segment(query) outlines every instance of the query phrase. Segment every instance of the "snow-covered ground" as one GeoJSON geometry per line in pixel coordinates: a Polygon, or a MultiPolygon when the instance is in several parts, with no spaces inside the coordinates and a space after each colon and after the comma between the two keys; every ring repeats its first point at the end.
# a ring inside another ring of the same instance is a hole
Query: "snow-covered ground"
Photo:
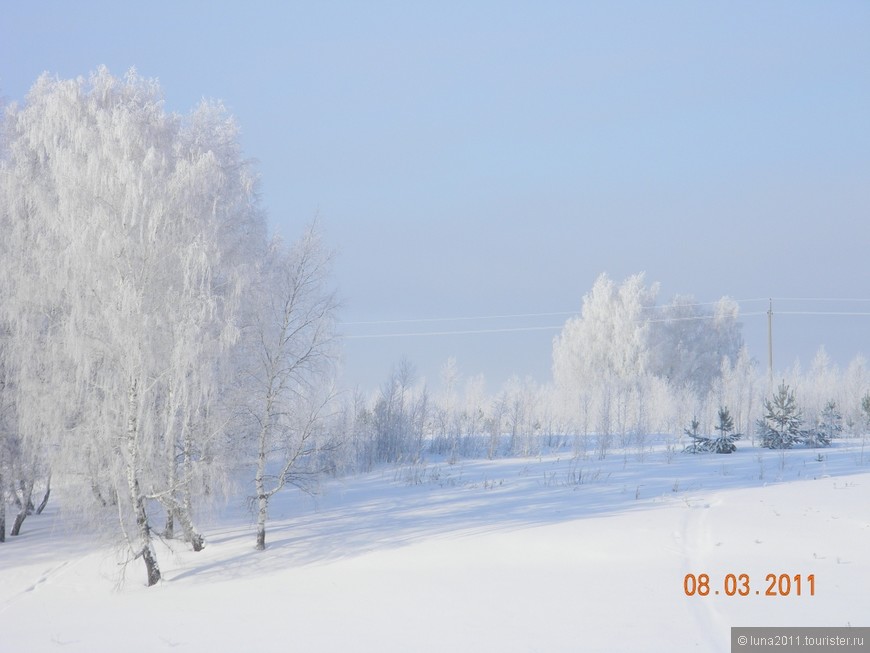
{"type": "Polygon", "coordinates": [[[729,651],[729,626],[867,626],[870,573],[870,449],[864,454],[859,441],[844,441],[827,450],[766,451],[742,445],[735,454],[690,456],[653,447],[643,453],[614,451],[603,460],[559,451],[540,457],[379,468],[370,474],[328,482],[316,499],[291,490],[275,497],[266,552],[255,552],[252,520],[241,505],[232,505],[206,528],[207,549],[195,555],[177,541],[159,548],[164,581],[146,589],[140,561],[130,564],[123,575],[118,551],[107,544],[93,551],[87,534],[68,531],[53,508],[26,521],[21,535],[0,545],[0,650],[23,652],[278,651],[349,652],[542,651],[729,651]],[[686,596],[683,580],[687,574],[709,574],[709,596],[686,596]],[[769,574],[790,576],[790,596],[767,596],[769,574]]]}

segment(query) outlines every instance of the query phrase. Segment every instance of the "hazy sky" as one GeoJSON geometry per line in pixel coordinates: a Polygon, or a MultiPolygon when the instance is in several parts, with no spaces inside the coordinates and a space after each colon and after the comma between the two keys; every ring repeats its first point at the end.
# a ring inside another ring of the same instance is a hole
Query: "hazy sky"
{"type": "MultiPolygon", "coordinates": [[[[718,299],[811,298],[817,301],[774,301],[776,367],[811,359],[820,344],[841,364],[860,352],[870,355],[870,315],[785,315],[784,311],[870,313],[870,302],[821,302],[825,298],[870,299],[870,4],[864,0],[751,2],[237,2],[113,2],[7,2],[0,19],[0,96],[19,102],[43,70],[64,78],[87,74],[103,63],[118,76],[130,67],[161,82],[169,109],[186,112],[203,97],[222,99],[241,125],[246,153],[258,161],[263,201],[274,227],[291,239],[317,214],[336,256],[335,281],[344,301],[342,330],[348,336],[490,330],[486,333],[348,339],[344,347],[347,381],[373,387],[405,355],[433,382],[441,362],[455,354],[465,375],[484,372],[493,388],[511,373],[548,380],[553,329],[510,331],[504,329],[560,326],[603,271],[618,281],[640,270],[661,284],[660,302],[687,293],[706,303],[718,299]],[[392,320],[540,314],[544,316],[387,323],[392,320]]],[[[766,302],[741,302],[745,337],[756,357],[766,362],[766,302]]]]}

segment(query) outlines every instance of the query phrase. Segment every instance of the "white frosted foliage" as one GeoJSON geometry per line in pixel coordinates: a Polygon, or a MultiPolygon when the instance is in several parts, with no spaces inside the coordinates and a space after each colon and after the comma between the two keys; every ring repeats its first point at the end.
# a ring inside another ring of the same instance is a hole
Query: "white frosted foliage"
{"type": "MultiPolygon", "coordinates": [[[[148,585],[161,578],[152,543],[158,514],[169,536],[177,525],[196,551],[204,544],[193,523],[197,499],[220,488],[224,467],[239,464],[231,455],[241,449],[231,441],[245,435],[237,417],[244,404],[239,378],[251,349],[244,340],[254,336],[250,320],[272,301],[266,262],[268,247],[264,217],[256,197],[256,180],[238,145],[238,128],[220,104],[204,102],[187,116],[166,112],[160,85],[131,71],[119,79],[102,67],[87,78],[59,80],[44,74],[35,84],[21,107],[12,107],[6,115],[7,154],[2,160],[2,271],[4,279],[0,321],[5,337],[1,365],[10,382],[4,385],[3,401],[11,403],[15,434],[35,452],[49,452],[50,463],[81,491],[76,500],[85,513],[111,508],[130,547],[131,559],[145,559],[148,585]]],[[[294,348],[299,332],[286,335],[294,348]]]]}

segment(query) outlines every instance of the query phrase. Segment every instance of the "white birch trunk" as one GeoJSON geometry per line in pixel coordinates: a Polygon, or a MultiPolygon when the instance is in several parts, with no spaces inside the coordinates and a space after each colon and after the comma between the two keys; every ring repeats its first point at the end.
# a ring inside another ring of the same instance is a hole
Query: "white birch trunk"
{"type": "Polygon", "coordinates": [[[185,430],[183,449],[183,480],[181,491],[182,497],[177,515],[181,523],[182,528],[185,534],[185,538],[191,545],[195,552],[201,551],[205,545],[203,536],[194,526],[192,515],[192,508],[191,487],[194,481],[193,476],[193,449],[194,443],[192,425],[188,424],[185,430]]]}
{"type": "MultiPolygon", "coordinates": [[[[168,473],[168,484],[169,492],[174,493],[177,486],[178,480],[176,453],[177,438],[173,423],[173,416],[174,410],[172,385],[170,381],[167,392],[165,434],[166,442],[168,473]]],[[[164,530],[164,536],[171,539],[174,535],[174,511],[166,510],[166,524],[164,530]]]]}
{"type": "Polygon", "coordinates": [[[138,393],[137,384],[135,380],[130,385],[128,396],[127,461],[126,474],[131,503],[134,511],[136,523],[136,539],[131,544],[136,557],[142,557],[146,567],[147,585],[152,587],[160,580],[161,576],[151,537],[151,531],[145,505],[145,497],[141,491],[137,468],[139,461],[138,423],[137,417],[138,405],[138,393]]]}
{"type": "Polygon", "coordinates": [[[256,550],[265,550],[266,523],[268,515],[268,501],[271,495],[266,491],[265,484],[269,422],[271,411],[271,396],[267,400],[267,407],[265,419],[260,430],[257,465],[255,480],[255,487],[257,502],[257,525],[256,550]]]}

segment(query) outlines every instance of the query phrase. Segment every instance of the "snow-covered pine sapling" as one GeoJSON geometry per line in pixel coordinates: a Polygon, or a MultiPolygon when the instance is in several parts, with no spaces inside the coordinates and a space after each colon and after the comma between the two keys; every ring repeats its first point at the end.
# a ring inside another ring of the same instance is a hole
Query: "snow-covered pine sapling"
{"type": "Polygon", "coordinates": [[[773,397],[764,401],[764,417],[757,421],[757,429],[760,436],[762,446],[771,449],[788,449],[805,440],[805,434],[802,429],[803,419],[794,394],[786,384],[782,382],[773,397]]]}
{"type": "Polygon", "coordinates": [[[842,416],[837,404],[834,400],[829,400],[819,415],[815,428],[807,432],[805,442],[808,446],[817,447],[825,447],[830,445],[833,438],[837,437],[843,432],[842,420],[842,416]]]}
{"type": "Polygon", "coordinates": [[[736,446],[735,442],[742,437],[742,434],[734,432],[734,421],[727,407],[720,407],[718,413],[718,424],[714,427],[718,434],[711,441],[712,450],[717,453],[724,454],[732,453],[736,450],[736,446]]]}
{"type": "Polygon", "coordinates": [[[710,438],[699,433],[700,423],[696,417],[693,418],[689,428],[684,429],[684,433],[690,437],[693,441],[688,445],[687,445],[684,451],[688,453],[697,453],[706,451],[710,451],[710,438]]]}

